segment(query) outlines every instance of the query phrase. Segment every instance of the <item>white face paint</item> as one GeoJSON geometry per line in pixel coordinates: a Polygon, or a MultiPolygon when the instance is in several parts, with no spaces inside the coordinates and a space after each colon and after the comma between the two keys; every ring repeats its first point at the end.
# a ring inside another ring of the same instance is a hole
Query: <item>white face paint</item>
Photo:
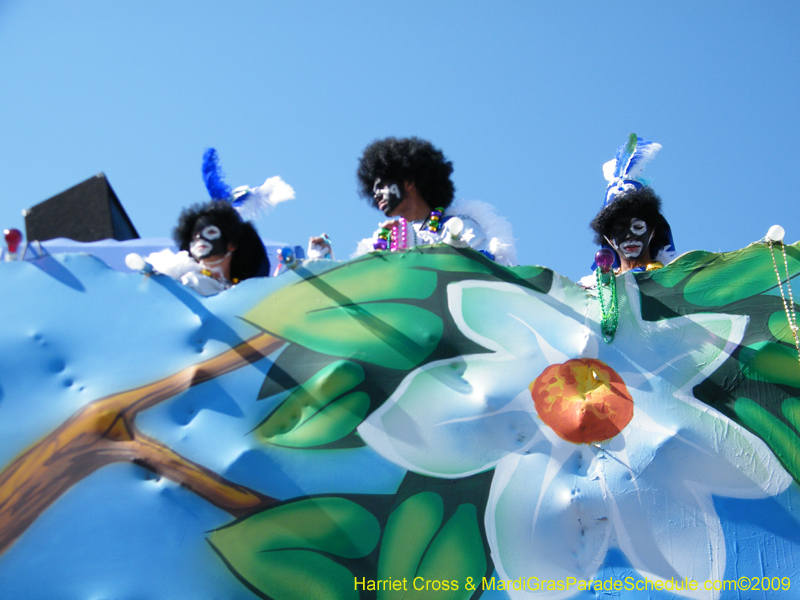
{"type": "Polygon", "coordinates": [[[647,228],[647,224],[643,221],[639,219],[633,218],[631,224],[630,231],[636,236],[641,236],[646,232],[647,228]]]}
{"type": "Polygon", "coordinates": [[[373,188],[373,196],[377,204],[377,207],[388,216],[395,210],[402,200],[402,196],[399,185],[395,182],[385,182],[383,185],[379,177],[375,182],[373,188]]]}
{"type": "Polygon", "coordinates": [[[221,231],[217,226],[213,225],[209,225],[204,228],[201,233],[202,237],[208,240],[214,240],[219,239],[221,235],[221,231]]]}
{"type": "Polygon", "coordinates": [[[624,257],[629,260],[639,258],[653,237],[654,231],[650,231],[646,222],[640,219],[633,218],[627,231],[623,231],[618,234],[612,239],[608,240],[612,247],[624,257]]]}
{"type": "Polygon", "coordinates": [[[214,249],[214,241],[221,239],[221,230],[215,225],[207,225],[200,231],[196,233],[194,238],[190,245],[190,254],[198,261],[209,255],[214,249]]]}
{"type": "Polygon", "coordinates": [[[197,238],[191,242],[190,247],[190,253],[195,259],[199,261],[210,253],[213,247],[214,246],[203,238],[197,238]]]}

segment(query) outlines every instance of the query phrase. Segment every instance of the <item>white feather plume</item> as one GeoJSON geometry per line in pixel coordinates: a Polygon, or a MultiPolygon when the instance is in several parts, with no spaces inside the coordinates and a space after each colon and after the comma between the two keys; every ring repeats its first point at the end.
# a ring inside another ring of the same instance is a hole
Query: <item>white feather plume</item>
{"type": "Polygon", "coordinates": [[[616,167],[616,158],[610,160],[603,164],[603,174],[605,179],[610,182],[614,180],[614,174],[616,167]]]}
{"type": "Polygon", "coordinates": [[[517,259],[512,226],[505,218],[497,214],[494,207],[485,201],[460,199],[453,202],[445,211],[447,215],[457,215],[461,217],[466,217],[474,221],[481,227],[488,242],[490,252],[495,255],[495,261],[499,264],[506,266],[517,265],[517,259]]]}
{"type": "MultiPolygon", "coordinates": [[[[295,199],[295,193],[293,188],[278,176],[269,177],[261,186],[241,190],[246,192],[240,204],[233,202],[241,217],[245,220],[253,220],[265,213],[278,204],[285,201],[295,199]]],[[[233,189],[234,198],[241,188],[233,189]]]]}
{"type": "MultiPolygon", "coordinates": [[[[659,150],[663,147],[661,144],[648,141],[640,138],[640,142],[637,146],[635,151],[630,161],[630,165],[625,173],[621,174],[620,179],[633,180],[637,180],[642,173],[645,165],[651,161],[659,150]]],[[[615,180],[615,174],[617,167],[617,157],[603,164],[603,174],[605,179],[610,182],[615,180]]]]}
{"type": "Polygon", "coordinates": [[[636,152],[629,168],[624,177],[628,179],[637,179],[643,171],[645,165],[650,162],[662,147],[660,143],[651,142],[649,143],[640,143],[637,147],[636,152]]]}

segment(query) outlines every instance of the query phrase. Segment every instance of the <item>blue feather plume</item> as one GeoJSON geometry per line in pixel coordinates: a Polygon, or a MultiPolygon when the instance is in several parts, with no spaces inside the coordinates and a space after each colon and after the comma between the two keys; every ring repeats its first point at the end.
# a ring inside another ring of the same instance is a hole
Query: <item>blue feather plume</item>
{"type": "Polygon", "coordinates": [[[208,148],[203,155],[202,173],[208,191],[212,199],[217,200],[225,200],[231,196],[232,190],[224,181],[224,174],[221,169],[217,153],[214,148],[208,148]]]}
{"type": "Polygon", "coordinates": [[[629,180],[636,180],[641,173],[645,164],[651,160],[662,146],[649,140],[639,137],[635,133],[630,133],[627,142],[618,148],[616,155],[616,164],[614,172],[614,177],[629,180]]]}
{"type": "Polygon", "coordinates": [[[614,173],[614,178],[624,178],[628,170],[629,165],[634,157],[637,147],[638,137],[633,133],[629,134],[627,142],[618,148],[615,156],[616,162],[614,173]]]}

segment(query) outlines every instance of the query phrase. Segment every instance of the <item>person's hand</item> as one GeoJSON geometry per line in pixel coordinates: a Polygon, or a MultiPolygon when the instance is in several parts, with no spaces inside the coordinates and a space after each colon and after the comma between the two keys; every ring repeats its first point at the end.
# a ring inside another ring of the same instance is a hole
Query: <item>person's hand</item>
{"type": "Polygon", "coordinates": [[[309,258],[321,258],[328,257],[332,258],[332,248],[331,241],[327,234],[325,232],[320,236],[313,236],[309,238],[308,254],[307,252],[309,258]]]}
{"type": "Polygon", "coordinates": [[[400,220],[396,219],[392,219],[384,222],[380,224],[380,227],[383,228],[387,229],[391,231],[393,227],[399,227],[400,225],[400,220]]]}

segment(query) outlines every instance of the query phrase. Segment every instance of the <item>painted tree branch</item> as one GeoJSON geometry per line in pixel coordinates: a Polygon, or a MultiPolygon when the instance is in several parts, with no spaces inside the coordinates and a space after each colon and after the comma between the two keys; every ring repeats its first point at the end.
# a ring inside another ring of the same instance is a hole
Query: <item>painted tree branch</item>
{"type": "Polygon", "coordinates": [[[115,462],[134,461],[186,487],[213,504],[238,517],[273,503],[274,499],[228,481],[213,472],[182,457],[162,444],[138,431],[134,422],[139,413],[191,387],[260,360],[279,347],[284,342],[267,334],[261,334],[213,358],[186,368],[169,377],[138,388],[109,396],[90,403],[7,466],[0,474],[0,553],[4,552],[38,517],[41,513],[73,485],[101,467],[115,462]]]}

